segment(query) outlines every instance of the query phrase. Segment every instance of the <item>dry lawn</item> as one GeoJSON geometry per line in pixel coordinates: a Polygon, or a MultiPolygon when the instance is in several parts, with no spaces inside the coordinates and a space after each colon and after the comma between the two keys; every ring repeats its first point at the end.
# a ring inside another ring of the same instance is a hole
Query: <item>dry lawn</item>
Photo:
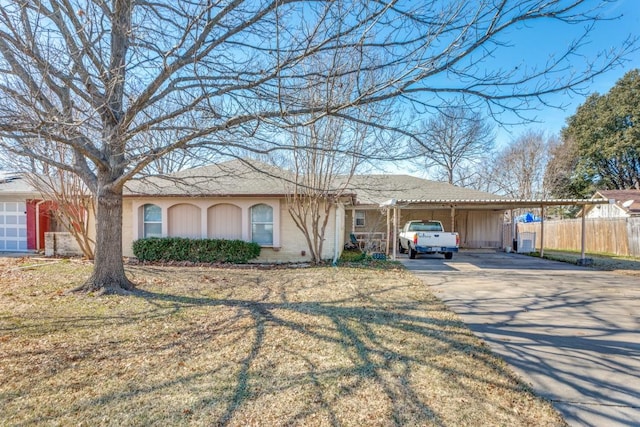
{"type": "Polygon", "coordinates": [[[348,268],[260,269],[232,269],[129,266],[128,274],[140,287],[134,296],[66,295],[65,291],[79,284],[89,274],[91,266],[73,261],[52,263],[41,260],[0,258],[0,426],[141,426],[145,425],[200,426],[308,425],[383,426],[544,426],[565,424],[549,403],[538,398],[451,313],[419,281],[403,271],[386,271],[348,268]]]}
{"type": "MultiPolygon", "coordinates": [[[[586,254],[585,257],[592,259],[593,263],[592,267],[599,270],[610,271],[617,274],[640,277],[640,258],[616,256],[617,255],[591,254],[586,254]]],[[[565,262],[576,263],[582,257],[580,253],[575,252],[552,250],[545,250],[544,254],[544,258],[565,262]]]]}

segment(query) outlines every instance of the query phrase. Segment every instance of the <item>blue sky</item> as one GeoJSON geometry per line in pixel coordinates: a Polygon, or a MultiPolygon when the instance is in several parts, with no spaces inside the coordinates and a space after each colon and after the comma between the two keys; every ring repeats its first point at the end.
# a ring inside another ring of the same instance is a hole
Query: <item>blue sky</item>
{"type": "MultiPolygon", "coordinates": [[[[591,32],[590,41],[582,50],[586,56],[592,57],[602,51],[618,47],[630,35],[640,36],[640,0],[619,0],[608,4],[601,15],[606,18],[612,18],[620,15],[619,19],[599,21],[591,32]]],[[[569,25],[541,21],[529,28],[523,28],[510,34],[510,40],[518,50],[524,50],[539,58],[552,52],[561,50],[571,40],[584,29],[585,24],[569,25]]],[[[526,129],[531,128],[544,130],[549,134],[558,134],[566,122],[566,118],[574,114],[578,106],[584,102],[586,96],[558,94],[550,98],[553,104],[565,106],[561,109],[551,108],[539,105],[536,112],[530,115],[536,117],[537,122],[497,129],[497,145],[503,145],[515,138],[526,129]]],[[[623,66],[611,70],[595,78],[584,90],[588,93],[598,92],[602,94],[608,92],[615,83],[628,71],[640,67],[640,50],[628,56],[623,66]]],[[[576,58],[576,66],[580,66],[584,59],[576,58]]]]}

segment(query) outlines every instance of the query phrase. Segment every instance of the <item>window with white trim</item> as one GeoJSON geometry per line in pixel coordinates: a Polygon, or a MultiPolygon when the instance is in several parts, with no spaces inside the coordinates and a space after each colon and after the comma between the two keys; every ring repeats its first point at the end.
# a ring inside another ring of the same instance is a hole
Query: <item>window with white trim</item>
{"type": "Polygon", "coordinates": [[[258,204],[251,207],[251,241],[264,246],[273,246],[273,209],[271,206],[264,204],[258,204]]]}
{"type": "Polygon", "coordinates": [[[143,238],[154,237],[162,237],[162,210],[159,206],[152,204],[145,204],[143,208],[143,238]]]}
{"type": "Polygon", "coordinates": [[[365,212],[363,211],[355,211],[355,226],[358,227],[364,227],[365,225],[365,212]]]}

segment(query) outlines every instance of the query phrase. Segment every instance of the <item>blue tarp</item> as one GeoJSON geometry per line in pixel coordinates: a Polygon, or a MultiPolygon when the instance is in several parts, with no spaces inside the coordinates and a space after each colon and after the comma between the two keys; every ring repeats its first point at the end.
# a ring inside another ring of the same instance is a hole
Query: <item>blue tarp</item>
{"type": "Polygon", "coordinates": [[[519,216],[515,218],[516,222],[528,223],[535,222],[539,222],[541,221],[540,217],[538,217],[529,212],[529,213],[524,214],[519,216]]]}

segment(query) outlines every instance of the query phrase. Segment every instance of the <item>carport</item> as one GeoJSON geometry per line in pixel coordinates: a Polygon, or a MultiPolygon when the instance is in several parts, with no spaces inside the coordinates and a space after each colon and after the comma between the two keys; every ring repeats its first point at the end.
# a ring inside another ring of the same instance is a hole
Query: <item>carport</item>
{"type": "Polygon", "coordinates": [[[611,201],[602,199],[516,199],[500,198],[487,200],[443,199],[390,199],[380,204],[380,209],[386,209],[387,227],[387,233],[390,237],[387,242],[387,253],[391,253],[393,261],[397,259],[398,243],[398,231],[400,227],[399,220],[402,210],[413,209],[449,209],[451,219],[450,230],[455,232],[455,217],[457,209],[479,210],[511,211],[512,225],[515,229],[516,224],[513,220],[513,209],[541,208],[541,234],[540,238],[541,256],[544,255],[544,213],[546,208],[553,206],[579,206],[583,207],[581,215],[581,253],[580,264],[588,264],[585,255],[586,240],[585,225],[585,206],[611,203],[611,201]]]}

